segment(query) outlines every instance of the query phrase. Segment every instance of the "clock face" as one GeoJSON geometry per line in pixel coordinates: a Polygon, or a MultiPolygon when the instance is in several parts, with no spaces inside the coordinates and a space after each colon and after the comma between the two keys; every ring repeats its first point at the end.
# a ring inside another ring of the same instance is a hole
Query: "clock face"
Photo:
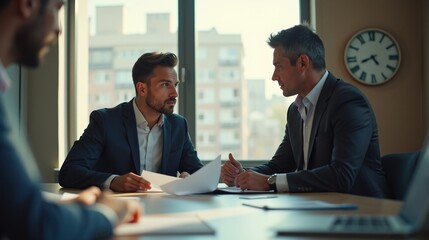
{"type": "Polygon", "coordinates": [[[378,85],[386,82],[391,79],[395,75],[399,68],[401,60],[401,55],[399,46],[395,39],[388,33],[379,29],[372,28],[370,29],[365,29],[355,34],[346,45],[344,59],[346,67],[350,74],[357,80],[362,83],[370,85],[378,85]]]}

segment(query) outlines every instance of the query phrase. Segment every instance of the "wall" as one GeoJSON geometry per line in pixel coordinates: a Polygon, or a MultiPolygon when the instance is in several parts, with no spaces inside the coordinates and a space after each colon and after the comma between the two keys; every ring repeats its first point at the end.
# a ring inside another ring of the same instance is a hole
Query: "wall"
{"type": "Polygon", "coordinates": [[[426,134],[427,124],[423,121],[426,114],[423,102],[423,90],[424,86],[423,75],[423,42],[422,37],[424,28],[422,23],[423,15],[428,12],[423,10],[424,0],[403,1],[403,0],[314,0],[316,30],[325,44],[326,52],[327,68],[340,78],[355,85],[367,95],[376,114],[379,128],[380,146],[382,154],[416,150],[420,148],[426,134]],[[346,70],[343,59],[345,46],[350,38],[358,31],[369,26],[383,29],[392,34],[400,45],[402,56],[401,66],[394,78],[387,83],[377,86],[367,86],[356,82],[346,70]]]}
{"type": "Polygon", "coordinates": [[[30,145],[32,149],[44,182],[54,182],[54,168],[58,167],[58,44],[51,47],[49,52],[44,61],[38,69],[34,70],[28,70],[27,93],[27,105],[28,123],[27,127],[29,140],[30,145]]]}

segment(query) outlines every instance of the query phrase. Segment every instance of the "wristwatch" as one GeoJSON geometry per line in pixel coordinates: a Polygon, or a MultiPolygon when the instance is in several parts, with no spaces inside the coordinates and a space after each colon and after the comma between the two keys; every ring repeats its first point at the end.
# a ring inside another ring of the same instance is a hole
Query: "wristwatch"
{"type": "Polygon", "coordinates": [[[274,190],[275,192],[277,191],[276,182],[277,174],[275,174],[271,175],[269,178],[268,176],[267,182],[270,188],[270,190],[274,190]]]}

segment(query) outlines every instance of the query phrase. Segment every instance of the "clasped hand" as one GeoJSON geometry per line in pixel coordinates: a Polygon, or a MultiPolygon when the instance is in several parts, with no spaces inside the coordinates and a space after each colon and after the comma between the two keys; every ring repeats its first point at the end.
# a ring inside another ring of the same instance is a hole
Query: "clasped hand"
{"type": "Polygon", "coordinates": [[[221,180],[229,186],[235,186],[239,187],[243,190],[249,189],[250,190],[260,190],[265,191],[270,189],[267,180],[269,176],[267,175],[261,174],[251,170],[246,171],[238,161],[237,162],[231,153],[229,155],[229,160],[224,163],[221,169],[221,180]]]}

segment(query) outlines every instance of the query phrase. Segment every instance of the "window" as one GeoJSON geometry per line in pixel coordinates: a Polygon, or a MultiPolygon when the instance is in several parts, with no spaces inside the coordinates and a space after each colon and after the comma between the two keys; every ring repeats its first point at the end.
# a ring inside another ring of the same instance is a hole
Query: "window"
{"type": "Polygon", "coordinates": [[[239,52],[236,48],[230,47],[220,47],[219,52],[219,65],[238,65],[240,61],[241,58],[239,52]]]}
{"type": "Polygon", "coordinates": [[[88,97],[88,105],[77,104],[76,120],[84,123],[76,127],[75,138],[79,137],[88,123],[88,114],[95,109],[103,107],[113,107],[119,103],[131,100],[135,96],[131,73],[132,66],[141,54],[152,51],[170,51],[178,54],[180,65],[177,70],[181,79],[186,81],[180,85],[178,113],[184,115],[188,120],[190,133],[201,159],[209,160],[221,153],[224,160],[231,151],[237,159],[255,160],[270,159],[283,138],[287,107],[295,99],[283,97],[277,84],[271,80],[273,70],[272,61],[272,49],[265,43],[270,34],[299,23],[300,10],[299,5],[300,0],[272,0],[268,2],[263,0],[197,0],[193,3],[189,1],[165,0],[81,0],[79,5],[78,13],[87,14],[86,22],[87,28],[78,28],[76,34],[88,49],[87,54],[80,50],[76,53],[79,60],[87,58],[87,67],[82,71],[88,78],[77,77],[77,96],[84,92],[88,97]],[[99,83],[92,87],[91,82],[99,83]],[[189,34],[181,38],[182,33],[189,34]],[[193,33],[188,29],[195,29],[193,33]]]}
{"type": "Polygon", "coordinates": [[[108,83],[110,79],[110,75],[105,71],[102,70],[98,71],[94,71],[95,77],[94,76],[95,82],[98,85],[108,84],[108,83]]]}
{"type": "Polygon", "coordinates": [[[272,59],[272,50],[266,42],[269,35],[299,23],[299,1],[291,0],[273,0],[269,1],[257,0],[205,0],[195,2],[195,12],[197,56],[203,55],[206,57],[196,59],[196,77],[208,75],[207,73],[199,74],[210,69],[214,72],[210,81],[196,79],[196,93],[216,90],[218,99],[215,103],[209,106],[205,104],[205,99],[196,98],[196,113],[212,109],[219,116],[219,120],[210,125],[204,124],[197,118],[196,123],[196,132],[212,129],[220,129],[213,133],[215,138],[220,140],[216,145],[206,146],[196,142],[198,153],[203,153],[208,159],[212,159],[221,152],[222,158],[226,159],[230,151],[237,159],[255,160],[270,159],[283,138],[287,107],[295,98],[284,98],[276,82],[270,81],[273,72],[272,59]]]}
{"type": "Polygon", "coordinates": [[[115,75],[116,81],[115,86],[115,90],[121,90],[125,88],[126,89],[134,90],[134,86],[132,78],[132,74],[130,70],[117,70],[115,75]]]}
{"type": "Polygon", "coordinates": [[[90,66],[91,68],[110,67],[112,66],[113,55],[111,49],[99,49],[95,48],[93,49],[89,49],[89,60],[90,66]]]}
{"type": "Polygon", "coordinates": [[[215,104],[216,102],[216,93],[214,89],[209,89],[202,91],[198,91],[198,100],[202,105],[205,104],[215,104]]]}

